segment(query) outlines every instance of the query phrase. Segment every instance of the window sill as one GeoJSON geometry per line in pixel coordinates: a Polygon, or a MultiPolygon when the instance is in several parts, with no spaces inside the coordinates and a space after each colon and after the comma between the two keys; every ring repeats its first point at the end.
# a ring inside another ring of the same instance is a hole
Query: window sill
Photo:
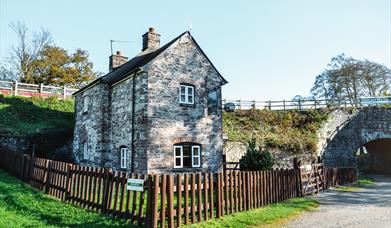
{"type": "Polygon", "coordinates": [[[193,167],[191,168],[173,168],[172,171],[175,172],[197,172],[205,170],[201,167],[193,167]]]}
{"type": "Polygon", "coordinates": [[[195,106],[194,102],[193,104],[183,103],[179,103],[179,105],[183,107],[187,107],[194,108],[195,106]]]}

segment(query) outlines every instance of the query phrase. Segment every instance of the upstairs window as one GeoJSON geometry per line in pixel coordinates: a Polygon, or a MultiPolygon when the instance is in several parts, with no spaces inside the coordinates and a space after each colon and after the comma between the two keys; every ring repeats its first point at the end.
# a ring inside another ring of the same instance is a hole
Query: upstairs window
{"type": "Polygon", "coordinates": [[[124,169],[128,168],[129,158],[130,153],[129,152],[128,148],[124,147],[121,147],[120,150],[120,167],[124,169]]]}
{"type": "Polygon", "coordinates": [[[201,146],[197,144],[189,143],[180,143],[182,144],[178,144],[174,145],[174,168],[191,168],[200,167],[201,165],[201,146]]]}
{"type": "Polygon", "coordinates": [[[194,86],[190,85],[182,84],[180,86],[179,103],[182,104],[194,104],[194,86]]]}
{"type": "Polygon", "coordinates": [[[88,146],[88,145],[87,141],[84,141],[82,145],[83,147],[83,157],[85,160],[89,159],[88,146]]]}
{"type": "Polygon", "coordinates": [[[84,96],[83,99],[83,113],[87,113],[89,108],[89,96],[84,96]]]}
{"type": "Polygon", "coordinates": [[[211,114],[216,112],[218,107],[218,94],[216,90],[208,92],[208,114],[211,114]]]}

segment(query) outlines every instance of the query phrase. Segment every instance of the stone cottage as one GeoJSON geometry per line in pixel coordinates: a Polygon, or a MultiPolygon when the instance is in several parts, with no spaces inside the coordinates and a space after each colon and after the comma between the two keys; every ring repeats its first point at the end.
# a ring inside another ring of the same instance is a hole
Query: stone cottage
{"type": "Polygon", "coordinates": [[[216,69],[189,32],[183,33],[162,47],[160,45],[160,35],[151,27],[142,37],[142,52],[130,60],[119,52],[110,56],[109,73],[97,79],[74,94],[76,103],[75,111],[76,115],[73,147],[73,151],[76,162],[80,164],[97,166],[142,173],[182,172],[193,171],[218,171],[222,165],[222,153],[223,147],[221,87],[227,82],[216,69]]]}

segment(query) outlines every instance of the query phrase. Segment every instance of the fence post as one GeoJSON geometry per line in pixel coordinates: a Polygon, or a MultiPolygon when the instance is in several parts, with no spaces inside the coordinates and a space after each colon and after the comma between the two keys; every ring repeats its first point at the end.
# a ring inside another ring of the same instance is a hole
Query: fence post
{"type": "Polygon", "coordinates": [[[268,107],[270,111],[271,109],[271,100],[268,101],[268,107]]]}
{"type": "Polygon", "coordinates": [[[296,183],[297,188],[296,186],[297,197],[298,196],[302,197],[303,195],[302,182],[302,178],[300,166],[301,165],[297,158],[294,158],[293,161],[293,165],[296,175],[296,180],[295,180],[297,184],[296,183]]]}
{"type": "Polygon", "coordinates": [[[44,191],[47,195],[48,194],[50,185],[50,172],[52,164],[51,160],[47,160],[46,162],[45,173],[44,184],[45,182],[44,191]]]}
{"type": "Polygon", "coordinates": [[[222,185],[221,180],[221,173],[217,173],[217,178],[216,187],[217,193],[217,197],[216,204],[217,202],[216,211],[216,217],[219,218],[221,217],[221,209],[222,205],[221,200],[222,202],[221,191],[222,191],[221,186],[222,185]]]}
{"type": "Polygon", "coordinates": [[[73,166],[74,165],[70,164],[68,165],[67,166],[67,170],[66,177],[65,182],[66,180],[65,193],[65,197],[64,201],[66,201],[70,200],[71,196],[71,190],[72,176],[72,172],[73,166]]]}
{"type": "Polygon", "coordinates": [[[301,99],[298,100],[299,110],[302,110],[302,108],[301,105],[302,107],[301,103],[301,99]]]}
{"type": "Polygon", "coordinates": [[[154,215],[153,211],[154,213],[153,205],[155,204],[154,200],[154,196],[156,191],[154,187],[154,176],[152,175],[148,175],[147,182],[147,197],[146,222],[146,227],[153,227],[154,215]]]}
{"type": "Polygon", "coordinates": [[[251,101],[253,102],[252,107],[255,111],[256,107],[256,100],[251,101]]]}
{"type": "Polygon", "coordinates": [[[149,228],[157,228],[158,222],[158,218],[159,216],[158,211],[159,195],[158,197],[159,192],[159,188],[160,176],[158,175],[149,175],[148,182],[148,199],[147,204],[148,206],[147,211],[146,222],[146,226],[149,228]]]}
{"type": "Polygon", "coordinates": [[[19,171],[19,178],[24,181],[24,169],[25,157],[23,153],[21,164],[19,168],[20,168],[19,171]]]}
{"type": "Polygon", "coordinates": [[[27,182],[28,184],[32,184],[30,182],[30,180],[34,173],[34,168],[35,158],[35,154],[34,149],[33,147],[32,155],[30,157],[29,168],[28,166],[27,182]]]}
{"type": "Polygon", "coordinates": [[[64,85],[63,90],[63,100],[67,99],[66,98],[66,89],[67,89],[66,85],[64,85]]]}
{"type": "Polygon", "coordinates": [[[17,96],[18,92],[17,93],[18,89],[18,83],[16,80],[14,87],[14,95],[17,96]]]}
{"type": "Polygon", "coordinates": [[[103,195],[102,207],[101,211],[105,213],[107,210],[108,199],[110,190],[110,182],[112,177],[112,173],[111,169],[105,168],[104,171],[104,177],[103,184],[104,182],[103,195]]]}
{"type": "MultiPolygon", "coordinates": [[[[168,211],[168,227],[174,227],[174,179],[173,175],[168,175],[167,193],[168,197],[167,201],[168,211]]],[[[200,212],[198,209],[198,214],[200,214],[200,212]]],[[[200,205],[200,202],[198,202],[198,205],[200,205]]],[[[200,191],[200,189],[197,190],[200,191]]],[[[178,189],[177,190],[178,192],[178,189]]],[[[178,208],[177,209],[178,211],[178,208]]]]}
{"type": "Polygon", "coordinates": [[[286,102],[287,101],[283,100],[283,109],[286,110],[286,102]]]}

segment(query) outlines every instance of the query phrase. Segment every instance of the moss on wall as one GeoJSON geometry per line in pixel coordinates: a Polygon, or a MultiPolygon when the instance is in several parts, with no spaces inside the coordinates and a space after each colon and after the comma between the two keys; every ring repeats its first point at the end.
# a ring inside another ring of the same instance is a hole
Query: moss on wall
{"type": "Polygon", "coordinates": [[[281,111],[259,110],[237,110],[234,112],[224,112],[223,119],[223,126],[224,132],[227,136],[229,141],[241,141],[245,142],[254,137],[265,147],[269,149],[276,149],[294,154],[307,153],[309,152],[314,153],[316,150],[317,140],[317,132],[327,119],[330,112],[329,108],[321,110],[307,110],[301,111],[297,110],[281,111]]]}

